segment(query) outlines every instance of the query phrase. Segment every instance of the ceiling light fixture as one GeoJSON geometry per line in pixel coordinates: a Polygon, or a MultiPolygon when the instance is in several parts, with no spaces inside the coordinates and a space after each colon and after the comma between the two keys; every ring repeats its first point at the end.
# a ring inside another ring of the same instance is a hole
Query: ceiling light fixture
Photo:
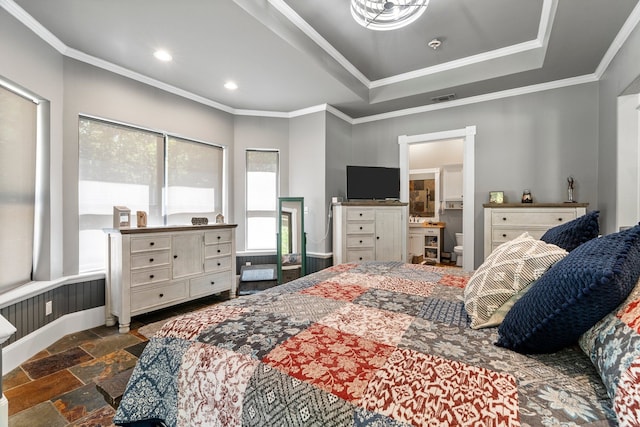
{"type": "Polygon", "coordinates": [[[238,89],[238,85],[235,82],[231,81],[227,81],[224,85],[225,88],[229,90],[234,90],[238,89]]]}
{"type": "Polygon", "coordinates": [[[154,55],[157,59],[162,61],[167,62],[172,60],[172,57],[170,53],[164,50],[156,50],[154,53],[154,55]]]}
{"type": "Polygon", "coordinates": [[[393,1],[379,0],[351,0],[351,13],[356,22],[364,27],[372,30],[383,31],[401,28],[417,20],[426,10],[430,0],[397,0],[393,1]]]}

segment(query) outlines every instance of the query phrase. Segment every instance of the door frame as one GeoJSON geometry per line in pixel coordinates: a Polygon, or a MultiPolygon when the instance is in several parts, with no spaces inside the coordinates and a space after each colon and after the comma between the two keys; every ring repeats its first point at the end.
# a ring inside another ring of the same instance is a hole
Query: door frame
{"type": "MultiPolygon", "coordinates": [[[[463,245],[464,249],[463,264],[463,269],[470,272],[474,270],[475,260],[475,236],[476,232],[474,224],[475,188],[475,142],[476,126],[466,126],[465,128],[414,135],[402,135],[398,137],[400,173],[400,201],[409,203],[409,145],[450,139],[463,139],[463,245]]],[[[406,229],[407,236],[409,225],[407,220],[406,229]]]]}

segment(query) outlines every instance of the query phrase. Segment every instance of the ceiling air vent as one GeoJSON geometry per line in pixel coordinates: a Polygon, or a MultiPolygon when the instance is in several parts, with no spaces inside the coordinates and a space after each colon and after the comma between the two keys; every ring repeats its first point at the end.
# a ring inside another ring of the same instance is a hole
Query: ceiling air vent
{"type": "Polygon", "coordinates": [[[449,101],[455,99],[455,94],[453,93],[449,94],[441,95],[434,97],[433,98],[432,96],[431,101],[436,103],[439,102],[444,102],[449,101]]]}

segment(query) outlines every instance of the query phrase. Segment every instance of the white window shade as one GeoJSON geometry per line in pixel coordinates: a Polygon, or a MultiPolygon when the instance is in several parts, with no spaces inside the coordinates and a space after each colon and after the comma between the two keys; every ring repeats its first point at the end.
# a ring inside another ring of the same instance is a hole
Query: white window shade
{"type": "Polygon", "coordinates": [[[164,140],[161,134],[87,118],[79,118],[79,185],[78,189],[79,205],[79,271],[87,271],[104,268],[105,239],[103,229],[113,227],[113,206],[127,206],[135,216],[137,209],[148,213],[148,225],[160,225],[164,222],[162,212],[162,192],[164,177],[164,140]]]}
{"type": "Polygon", "coordinates": [[[0,237],[0,292],[30,281],[33,263],[34,209],[35,201],[36,153],[37,105],[32,102],[0,86],[0,237]]]}
{"type": "Polygon", "coordinates": [[[174,137],[168,137],[167,172],[167,199],[166,206],[167,220],[169,224],[189,224],[192,217],[207,217],[210,222],[215,222],[215,216],[222,211],[223,148],[174,137]]]}
{"type": "Polygon", "coordinates": [[[276,248],[276,218],[279,176],[279,151],[246,150],[246,216],[247,220],[246,243],[246,248],[250,250],[272,250],[276,248]]]}

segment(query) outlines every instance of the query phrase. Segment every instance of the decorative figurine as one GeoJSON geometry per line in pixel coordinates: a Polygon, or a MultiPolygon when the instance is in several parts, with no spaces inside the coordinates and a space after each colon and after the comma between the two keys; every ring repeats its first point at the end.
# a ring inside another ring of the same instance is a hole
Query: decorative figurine
{"type": "Polygon", "coordinates": [[[571,203],[575,202],[573,193],[575,182],[574,178],[570,175],[567,179],[568,185],[568,190],[567,188],[568,194],[568,198],[567,202],[571,203]]]}
{"type": "Polygon", "coordinates": [[[522,197],[522,203],[533,203],[533,201],[531,193],[529,189],[525,189],[523,192],[522,197]]]}
{"type": "Polygon", "coordinates": [[[223,224],[224,222],[224,216],[220,213],[216,215],[216,223],[219,224],[223,224]]]}
{"type": "Polygon", "coordinates": [[[136,212],[137,222],[137,227],[141,228],[147,226],[147,213],[144,211],[138,211],[136,212]]]}

